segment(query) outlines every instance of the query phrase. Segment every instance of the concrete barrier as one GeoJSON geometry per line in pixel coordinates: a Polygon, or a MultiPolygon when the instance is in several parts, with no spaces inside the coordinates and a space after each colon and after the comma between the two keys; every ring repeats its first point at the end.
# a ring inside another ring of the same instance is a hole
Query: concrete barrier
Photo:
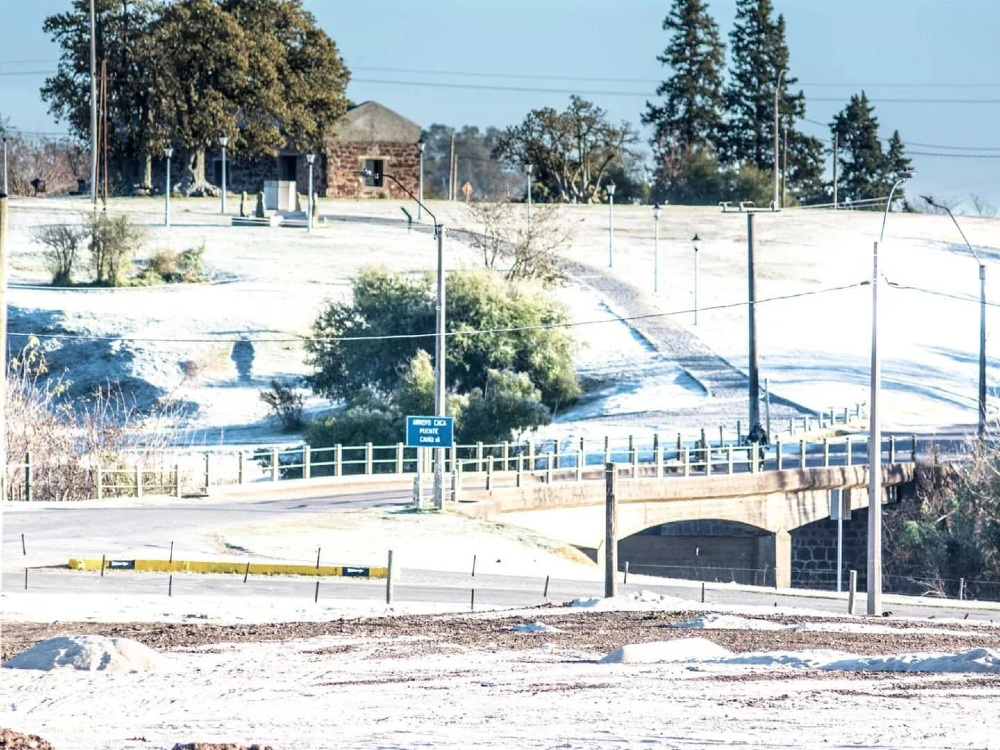
{"type": "MultiPolygon", "coordinates": [[[[148,559],[99,559],[71,558],[68,563],[69,570],[88,571],[100,571],[103,563],[105,571],[126,570],[142,572],[171,572],[241,574],[247,573],[247,563],[238,561],[192,561],[176,560],[172,561],[148,559]]],[[[320,566],[300,564],[249,563],[249,574],[260,575],[291,575],[378,578],[385,578],[388,570],[384,567],[358,566],[320,566]]]]}

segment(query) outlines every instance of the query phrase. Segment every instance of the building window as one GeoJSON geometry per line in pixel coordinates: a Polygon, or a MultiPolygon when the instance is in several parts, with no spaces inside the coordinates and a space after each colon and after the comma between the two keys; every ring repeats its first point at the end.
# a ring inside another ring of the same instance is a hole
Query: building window
{"type": "Polygon", "coordinates": [[[384,164],[384,160],[380,159],[365,159],[365,186],[379,188],[383,187],[384,164]]]}

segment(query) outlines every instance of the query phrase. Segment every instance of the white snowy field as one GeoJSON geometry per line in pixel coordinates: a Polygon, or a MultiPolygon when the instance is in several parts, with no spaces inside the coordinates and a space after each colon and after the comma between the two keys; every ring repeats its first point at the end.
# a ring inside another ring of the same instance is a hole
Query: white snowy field
{"type": "MultiPolygon", "coordinates": [[[[181,250],[205,243],[207,268],[219,283],[203,286],[108,290],[47,288],[38,246],[31,241],[32,228],[41,223],[77,219],[87,203],[71,199],[14,199],[11,206],[12,332],[58,331],[108,337],[110,341],[63,340],[63,353],[50,355],[78,383],[106,375],[129,381],[145,399],[171,399],[190,406],[184,439],[192,442],[259,441],[278,437],[256,395],[274,377],[296,377],[307,372],[296,338],[305,334],[324,301],[345,298],[351,278],[365,265],[378,264],[416,273],[435,269],[435,244],[428,232],[408,231],[398,201],[320,201],[326,224],[310,235],[301,229],[229,227],[214,200],[176,200],[173,228],[162,227],[162,203],[151,198],[112,201],[110,212],[126,212],[148,227],[148,247],[181,250]],[[238,379],[232,343],[242,337],[254,340],[251,379],[238,379]]],[[[800,209],[756,216],[756,266],[760,368],[775,394],[815,409],[846,406],[868,399],[871,287],[825,291],[871,279],[872,247],[881,226],[881,213],[800,209]],[[769,297],[807,295],[768,303],[769,297]]],[[[881,285],[881,346],[884,364],[883,421],[888,428],[936,428],[974,424],[979,325],[977,266],[947,216],[890,214],[880,255],[887,281],[926,289],[920,292],[881,285]]],[[[572,239],[564,255],[632,284],[646,302],[690,330],[735,366],[746,369],[746,215],[712,208],[665,207],[660,222],[660,294],[652,294],[653,226],[650,207],[615,206],[615,266],[608,270],[608,207],[570,205],[559,210],[572,239]],[[700,236],[699,323],[693,326],[693,235],[700,236]]],[[[702,387],[618,321],[570,328],[579,345],[577,360],[581,374],[609,385],[574,411],[562,414],[546,434],[598,434],[626,423],[626,431],[657,428],[642,412],[694,405],[708,396],[702,387]]],[[[559,291],[576,322],[613,319],[623,306],[588,289],[586,277],[559,291]]],[[[1000,262],[1000,219],[958,218],[993,279],[1000,262]]],[[[462,203],[430,202],[447,227],[475,229],[462,203]]],[[[453,237],[446,242],[446,268],[478,264],[475,252],[453,237]]],[[[990,349],[988,379],[991,394],[997,391],[997,361],[990,349]]],[[[988,308],[988,331],[1000,324],[1000,313],[988,308]]],[[[311,399],[310,409],[323,409],[322,401],[311,399]]]]}
{"type": "MultiPolygon", "coordinates": [[[[890,629],[902,637],[929,630],[833,619],[797,625],[794,614],[781,612],[791,623],[779,626],[769,617],[780,613],[765,608],[700,614],[664,629],[662,639],[599,649],[575,647],[570,639],[595,609],[585,600],[579,606],[458,616],[458,629],[495,630],[497,618],[513,618],[521,624],[505,625],[504,645],[444,641],[438,629],[412,633],[382,632],[377,620],[361,621],[348,634],[248,643],[219,642],[154,650],[93,635],[44,641],[0,671],[4,697],[0,717],[3,726],[43,736],[59,748],[106,750],[171,748],[176,741],[257,742],[280,748],[568,748],[647,747],[692,748],[727,745],[767,748],[856,747],[952,749],[995,747],[1000,653],[992,648],[996,635],[942,622],[933,632],[983,643],[951,652],[854,653],[821,649],[733,651],[710,639],[712,631],[772,634],[776,632],[852,633],[859,638],[878,638],[890,629]]],[[[692,602],[641,593],[600,602],[604,614],[699,610],[692,602]]],[[[119,603],[139,620],[145,607],[159,611],[163,604],[119,603]]],[[[72,603],[59,614],[71,619],[78,610],[72,603]]]]}

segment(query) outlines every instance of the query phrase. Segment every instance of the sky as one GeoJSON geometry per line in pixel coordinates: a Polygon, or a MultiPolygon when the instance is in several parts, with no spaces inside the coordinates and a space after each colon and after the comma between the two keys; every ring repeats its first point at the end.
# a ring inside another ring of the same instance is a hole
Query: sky
{"type": "MultiPolygon", "coordinates": [[[[543,106],[564,107],[575,92],[605,108],[613,119],[636,123],[665,71],[655,58],[669,42],[661,24],[671,4],[666,0],[511,0],[499,4],[462,0],[377,0],[373,2],[305,0],[305,5],[337,43],[353,75],[347,94],[354,101],[376,100],[426,127],[432,123],[506,126],[520,122],[529,110],[543,106]]],[[[774,0],[775,10],[786,17],[791,73],[808,97],[803,131],[829,141],[828,123],[853,94],[864,88],[875,107],[884,138],[897,128],[908,146],[918,173],[908,192],[959,201],[959,211],[973,212],[973,193],[1000,207],[1000,72],[996,72],[995,30],[1000,27],[1000,3],[990,0],[840,0],[834,3],[811,0],[774,0]]],[[[37,92],[46,71],[53,68],[59,52],[41,30],[45,16],[67,9],[71,0],[35,0],[30,3],[3,0],[5,21],[0,28],[0,112],[9,116],[13,126],[29,131],[64,132],[48,113],[37,92]]],[[[709,8],[727,39],[735,12],[735,0],[710,0],[709,8]]]]}

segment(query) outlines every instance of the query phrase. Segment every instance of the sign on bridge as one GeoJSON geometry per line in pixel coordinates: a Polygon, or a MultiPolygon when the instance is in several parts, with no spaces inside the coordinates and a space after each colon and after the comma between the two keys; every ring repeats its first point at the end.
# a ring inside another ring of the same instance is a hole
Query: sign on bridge
{"type": "Polygon", "coordinates": [[[453,436],[454,418],[448,417],[406,416],[406,447],[438,448],[451,448],[453,444],[453,436]]]}

